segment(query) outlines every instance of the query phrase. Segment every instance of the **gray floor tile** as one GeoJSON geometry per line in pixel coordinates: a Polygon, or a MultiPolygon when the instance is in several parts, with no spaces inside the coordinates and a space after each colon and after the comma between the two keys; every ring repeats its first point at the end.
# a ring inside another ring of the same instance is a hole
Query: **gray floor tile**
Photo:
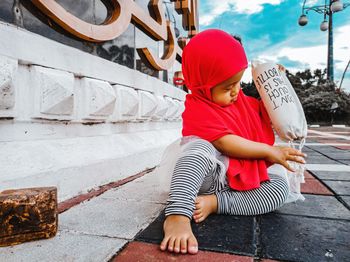
{"type": "Polygon", "coordinates": [[[261,237],[262,257],[269,258],[276,260],[297,261],[304,262],[349,261],[350,255],[350,250],[349,246],[350,240],[350,221],[328,220],[296,216],[269,214],[261,217],[261,237]]]}
{"type": "Polygon", "coordinates": [[[349,160],[350,158],[350,152],[346,152],[342,151],[344,152],[327,152],[326,155],[331,158],[339,160],[349,160]]]}
{"type": "Polygon", "coordinates": [[[333,196],[328,196],[312,195],[304,194],[305,200],[304,202],[299,201],[295,203],[290,203],[283,206],[274,213],[290,214],[297,215],[314,217],[329,218],[348,219],[350,222],[350,210],[349,210],[333,196]]]}
{"type": "Polygon", "coordinates": [[[340,160],[341,163],[348,165],[350,165],[350,160],[340,160]]]}
{"type": "MultiPolygon", "coordinates": [[[[207,250],[227,253],[240,254],[254,256],[255,252],[255,239],[254,235],[255,227],[254,216],[239,216],[217,215],[211,215],[203,222],[198,224],[192,223],[192,229],[194,234],[198,241],[200,250],[207,250]]],[[[146,242],[159,244],[163,238],[163,232],[164,212],[157,219],[144,230],[141,234],[137,236],[136,240],[146,242]]]]}
{"type": "Polygon", "coordinates": [[[342,201],[346,201],[344,202],[347,203],[347,204],[350,208],[350,196],[342,196],[340,197],[344,200],[342,201]]]}
{"type": "Polygon", "coordinates": [[[59,225],[62,229],[75,231],[83,233],[104,236],[116,237],[120,238],[131,239],[141,230],[145,228],[159,213],[163,209],[164,205],[148,202],[111,199],[96,198],[70,209],[59,216],[59,225]]]}
{"type": "Polygon", "coordinates": [[[324,156],[309,156],[306,158],[306,162],[312,164],[340,164],[336,161],[331,159],[324,156]]]}
{"type": "Polygon", "coordinates": [[[107,261],[121,248],[128,242],[122,239],[78,234],[70,232],[60,231],[54,238],[43,240],[30,242],[10,247],[6,247],[0,248],[0,261],[13,262],[63,262],[61,261],[70,262],[86,262],[107,261]]]}
{"type": "Polygon", "coordinates": [[[325,154],[330,153],[335,153],[340,151],[342,150],[335,147],[327,145],[317,146],[319,145],[309,145],[311,146],[306,146],[309,148],[316,151],[316,152],[327,153],[325,154]]]}
{"type": "Polygon", "coordinates": [[[322,180],[339,180],[350,181],[350,172],[341,172],[323,171],[312,171],[313,174],[318,178],[322,180]]]}
{"type": "Polygon", "coordinates": [[[165,204],[169,194],[170,186],[171,174],[165,174],[157,169],[155,171],[140,178],[135,180],[131,183],[129,183],[121,187],[108,191],[100,196],[100,198],[109,198],[123,200],[127,200],[149,201],[157,203],[163,203],[165,204]]]}
{"type": "Polygon", "coordinates": [[[341,195],[350,195],[350,181],[332,181],[324,180],[324,183],[328,185],[336,194],[341,195]]]}

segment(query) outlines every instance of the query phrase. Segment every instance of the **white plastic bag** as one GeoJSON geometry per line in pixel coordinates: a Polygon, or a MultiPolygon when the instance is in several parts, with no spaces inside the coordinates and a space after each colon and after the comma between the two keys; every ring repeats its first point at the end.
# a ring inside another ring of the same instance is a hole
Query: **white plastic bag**
{"type": "Polygon", "coordinates": [[[287,142],[299,139],[305,138],[307,134],[307,125],[303,109],[299,100],[293,88],[284,73],[279,70],[277,65],[272,63],[260,63],[255,60],[252,64],[252,73],[255,84],[258,91],[268,113],[275,129],[279,137],[283,140],[287,142]]]}
{"type": "MultiPolygon", "coordinates": [[[[258,61],[253,61],[252,66],[252,74],[254,82],[278,136],[283,140],[289,143],[289,147],[297,148],[301,151],[307,135],[307,124],[302,106],[291,84],[285,74],[279,70],[277,65],[273,63],[261,63],[258,61]]],[[[300,183],[304,183],[304,175],[305,165],[294,162],[289,162],[290,166],[296,171],[294,173],[287,171],[286,175],[288,179],[290,191],[287,202],[292,202],[305,199],[300,192],[300,183]]]]}
{"type": "MultiPolygon", "coordinates": [[[[174,141],[174,142],[167,146],[163,153],[160,163],[156,170],[158,172],[161,174],[166,174],[166,176],[170,175],[170,178],[173,173],[177,162],[187,148],[192,143],[202,139],[196,136],[186,136],[178,139],[174,141]]],[[[227,156],[219,154],[219,156],[214,156],[205,152],[199,148],[195,150],[191,150],[192,153],[197,154],[206,155],[211,162],[219,166],[222,171],[219,175],[217,182],[218,182],[218,188],[223,188],[226,183],[226,171],[229,165],[229,159],[227,156]]]]}
{"type": "Polygon", "coordinates": [[[299,200],[304,201],[302,200],[306,200],[300,192],[300,186],[301,182],[300,180],[300,176],[295,175],[295,174],[290,172],[285,168],[281,165],[277,164],[274,164],[268,168],[268,173],[270,174],[274,174],[282,177],[287,180],[288,185],[289,189],[289,193],[287,199],[284,203],[290,203],[299,200]]]}

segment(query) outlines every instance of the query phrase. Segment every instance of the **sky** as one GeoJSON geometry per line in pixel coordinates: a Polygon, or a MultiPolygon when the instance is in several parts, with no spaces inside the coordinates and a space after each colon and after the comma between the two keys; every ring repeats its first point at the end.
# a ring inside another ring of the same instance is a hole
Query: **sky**
{"type": "MultiPolygon", "coordinates": [[[[303,0],[220,0],[216,1],[206,0],[199,0],[199,25],[200,31],[211,28],[219,28],[229,33],[239,35],[242,39],[244,47],[250,62],[254,60],[271,61],[284,65],[287,69],[293,73],[304,70],[308,68],[312,70],[319,68],[323,69],[327,67],[327,54],[328,32],[324,32],[320,31],[320,25],[324,18],[322,14],[311,11],[307,14],[308,20],[308,24],[302,27],[297,24],[302,11],[303,0]]],[[[339,86],[342,75],[350,58],[350,6],[340,12],[333,14],[334,80],[339,86]]],[[[345,75],[345,78],[341,88],[350,93],[350,67],[345,75]]],[[[306,2],[305,6],[323,5],[324,1],[310,0],[306,2]]],[[[244,82],[251,81],[251,71],[249,67],[245,73],[243,79],[244,82]]],[[[344,0],[343,3],[350,3],[350,0],[344,0]]]]}

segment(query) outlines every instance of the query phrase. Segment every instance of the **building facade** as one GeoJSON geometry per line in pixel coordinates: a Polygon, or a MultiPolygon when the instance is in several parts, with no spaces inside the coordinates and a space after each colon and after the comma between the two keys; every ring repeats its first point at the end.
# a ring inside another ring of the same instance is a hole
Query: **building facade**
{"type": "Polygon", "coordinates": [[[196,34],[198,22],[196,1],[176,1],[112,0],[108,1],[86,0],[73,1],[63,0],[37,0],[27,1],[5,0],[0,2],[0,164],[1,168],[0,191],[4,189],[38,186],[57,186],[60,202],[107,183],[119,180],[156,166],[159,162],[163,149],[181,135],[181,114],[184,108],[183,103],[186,93],[172,83],[174,74],[181,70],[181,58],[182,50],[189,38],[196,34]]]}

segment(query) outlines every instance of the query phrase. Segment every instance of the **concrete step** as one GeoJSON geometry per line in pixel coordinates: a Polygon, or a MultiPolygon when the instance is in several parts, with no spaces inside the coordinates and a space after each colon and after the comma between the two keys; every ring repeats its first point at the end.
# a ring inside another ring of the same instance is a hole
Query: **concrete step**
{"type": "Polygon", "coordinates": [[[48,261],[52,262],[57,261],[80,261],[84,262],[93,261],[107,261],[113,257],[125,244],[134,239],[136,235],[150,224],[159,214],[164,207],[168,194],[170,182],[171,174],[161,174],[157,169],[152,172],[147,174],[124,185],[110,190],[97,197],[73,207],[59,215],[59,232],[55,238],[30,242],[15,246],[0,248],[0,261],[14,262],[27,261],[25,262],[38,261],[43,262],[48,261]]]}
{"type": "Polygon", "coordinates": [[[0,164],[2,168],[0,180],[0,191],[8,189],[47,186],[54,186],[58,188],[58,200],[62,201],[87,192],[92,189],[111,182],[123,179],[158,165],[165,147],[180,136],[180,128],[160,130],[145,130],[115,134],[82,137],[47,139],[38,139],[26,141],[18,141],[0,142],[0,164]]]}

